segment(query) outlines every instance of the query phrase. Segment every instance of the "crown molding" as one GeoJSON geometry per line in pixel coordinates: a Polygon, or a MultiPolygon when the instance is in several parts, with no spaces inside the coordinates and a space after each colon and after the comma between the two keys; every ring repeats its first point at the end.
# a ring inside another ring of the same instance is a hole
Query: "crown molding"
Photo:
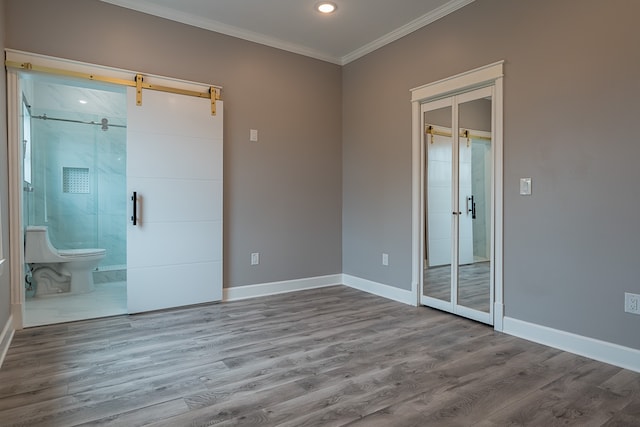
{"type": "Polygon", "coordinates": [[[247,30],[195,15],[184,13],[165,7],[152,4],[144,0],[100,0],[103,2],[130,9],[140,12],[174,21],[256,43],[283,50],[328,62],[341,65],[341,59],[323,52],[247,30]]]}
{"type": "Polygon", "coordinates": [[[345,65],[403,37],[425,26],[430,24],[443,17],[471,3],[476,0],[451,0],[438,8],[383,36],[359,48],[344,56],[340,60],[340,64],[345,65]]]}
{"type": "Polygon", "coordinates": [[[345,65],[353,61],[425,26],[471,3],[476,0],[451,0],[438,8],[385,35],[341,57],[337,57],[321,51],[237,27],[225,24],[221,22],[186,13],[180,12],[170,8],[153,4],[146,0],[100,0],[103,2],[130,9],[200,28],[234,37],[309,57],[338,65],[345,65]]]}

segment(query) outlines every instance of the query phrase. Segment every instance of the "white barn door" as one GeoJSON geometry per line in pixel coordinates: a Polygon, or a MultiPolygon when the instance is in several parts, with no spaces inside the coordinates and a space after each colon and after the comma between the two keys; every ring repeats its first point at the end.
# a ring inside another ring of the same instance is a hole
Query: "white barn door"
{"type": "MultiPolygon", "coordinates": [[[[223,192],[223,104],[217,100],[217,114],[212,116],[210,100],[189,96],[156,91],[144,91],[141,107],[136,105],[136,90],[130,86],[127,90],[127,184],[129,198],[135,193],[136,225],[129,219],[127,229],[127,289],[128,311],[134,313],[222,300],[222,241],[223,237],[222,214],[223,192]]],[[[128,216],[133,216],[134,203],[132,199],[128,216]]]]}

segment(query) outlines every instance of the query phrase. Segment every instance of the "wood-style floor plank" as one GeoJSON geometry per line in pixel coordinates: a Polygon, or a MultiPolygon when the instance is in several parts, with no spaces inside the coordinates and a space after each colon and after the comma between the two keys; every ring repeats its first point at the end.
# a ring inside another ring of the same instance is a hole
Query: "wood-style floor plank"
{"type": "Polygon", "coordinates": [[[17,332],[0,371],[0,426],[283,426],[438,426],[567,425],[640,426],[640,374],[495,332],[491,327],[425,307],[415,308],[340,286],[240,301],[34,328],[17,332]]]}

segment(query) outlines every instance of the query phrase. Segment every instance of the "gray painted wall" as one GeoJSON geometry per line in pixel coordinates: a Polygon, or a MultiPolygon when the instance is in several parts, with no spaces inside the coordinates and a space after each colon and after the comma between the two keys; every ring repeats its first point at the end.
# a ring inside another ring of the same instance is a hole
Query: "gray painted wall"
{"type": "MultiPolygon", "coordinates": [[[[5,259],[4,273],[0,278],[0,332],[2,331],[11,313],[9,261],[8,255],[9,249],[8,208],[8,185],[7,158],[7,142],[6,107],[6,75],[4,67],[0,67],[0,100],[4,100],[0,104],[0,166],[0,205],[0,217],[2,220],[2,242],[5,259]]],[[[4,50],[5,44],[5,4],[4,0],[0,0],[0,49],[4,50]]]]}
{"type": "Polygon", "coordinates": [[[143,14],[94,0],[7,0],[7,47],[22,50],[149,73],[222,85],[225,104],[224,160],[225,174],[224,200],[225,286],[229,287],[341,273],[341,70],[339,66],[143,14]],[[250,252],[261,252],[260,266],[250,266],[250,252]],[[249,143],[250,128],[258,129],[260,142],[249,143]]]}
{"type": "Polygon", "coordinates": [[[634,126],[638,120],[640,57],[638,53],[640,2],[625,0],[538,0],[534,1],[480,0],[343,68],[343,272],[404,289],[411,289],[411,117],[409,89],[500,60],[505,60],[504,115],[504,279],[506,316],[640,349],[640,316],[623,313],[624,291],[640,293],[640,282],[637,277],[640,199],[638,195],[640,147],[634,126]],[[531,177],[533,193],[530,197],[519,196],[519,177],[531,177]],[[390,253],[390,267],[380,266],[380,253],[390,253]]]}

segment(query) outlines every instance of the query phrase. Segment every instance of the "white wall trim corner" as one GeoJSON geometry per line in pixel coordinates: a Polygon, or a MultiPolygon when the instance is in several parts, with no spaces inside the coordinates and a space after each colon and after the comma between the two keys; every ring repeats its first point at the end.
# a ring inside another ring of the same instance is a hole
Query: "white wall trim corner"
{"type": "Polygon", "coordinates": [[[424,263],[422,247],[423,243],[424,227],[424,221],[419,220],[424,217],[424,205],[422,202],[422,195],[424,191],[423,166],[423,161],[424,155],[423,151],[421,123],[421,106],[419,102],[412,102],[412,186],[411,190],[412,204],[411,236],[412,266],[412,292],[414,295],[414,305],[419,306],[421,298],[421,290],[423,282],[424,263]]]}
{"type": "Polygon", "coordinates": [[[233,301],[257,297],[273,295],[291,292],[326,287],[340,285],[342,284],[342,274],[336,274],[330,275],[284,281],[247,285],[223,289],[223,301],[233,301]]]}
{"type": "Polygon", "coordinates": [[[494,315],[494,330],[501,332],[503,332],[504,326],[504,304],[496,301],[494,304],[493,317],[494,315]]]}
{"type": "Polygon", "coordinates": [[[406,290],[360,278],[346,274],[342,274],[342,283],[346,286],[389,299],[416,307],[416,300],[415,293],[410,290],[406,290]]]}
{"type": "Polygon", "coordinates": [[[11,303],[11,315],[13,318],[13,325],[14,329],[18,330],[22,330],[24,327],[24,303],[11,303]]]}
{"type": "Polygon", "coordinates": [[[551,328],[504,316],[504,325],[503,332],[521,338],[566,351],[637,372],[640,372],[640,350],[635,349],[551,328]]]}
{"type": "Polygon", "coordinates": [[[13,319],[11,315],[10,315],[5,324],[0,335],[0,369],[2,366],[3,362],[12,340],[15,330],[13,326],[13,319]]]}
{"type": "MultiPolygon", "coordinates": [[[[22,161],[23,155],[20,140],[21,110],[22,100],[17,71],[13,69],[7,68],[7,122],[9,197],[9,246],[8,250],[9,258],[8,268],[10,275],[11,303],[14,328],[23,329],[22,305],[25,297],[24,274],[24,237],[22,221],[22,161]],[[15,312],[20,313],[17,317],[15,312]]],[[[6,51],[7,60],[9,58],[8,50],[6,51]]]]}

